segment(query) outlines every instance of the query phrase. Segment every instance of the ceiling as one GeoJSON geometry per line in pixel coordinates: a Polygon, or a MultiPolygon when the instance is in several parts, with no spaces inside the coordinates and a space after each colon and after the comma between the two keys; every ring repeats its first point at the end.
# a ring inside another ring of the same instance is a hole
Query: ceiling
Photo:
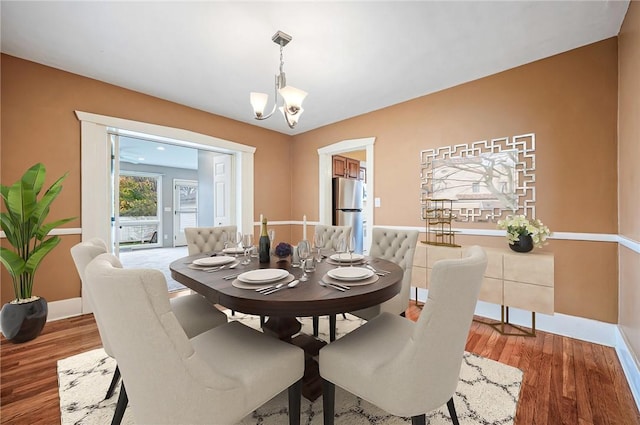
{"type": "Polygon", "coordinates": [[[324,1],[304,2],[117,2],[1,1],[1,49],[4,53],[290,135],[297,134],[457,85],[617,35],[628,7],[628,1],[491,1],[335,2],[324,1]],[[290,130],[279,113],[264,121],[253,120],[248,92],[257,91],[270,94],[268,110],[273,103],[274,78],[279,66],[279,47],[270,39],[278,29],[294,37],[283,51],[288,84],[309,92],[303,106],[305,110],[296,129],[290,130]]]}

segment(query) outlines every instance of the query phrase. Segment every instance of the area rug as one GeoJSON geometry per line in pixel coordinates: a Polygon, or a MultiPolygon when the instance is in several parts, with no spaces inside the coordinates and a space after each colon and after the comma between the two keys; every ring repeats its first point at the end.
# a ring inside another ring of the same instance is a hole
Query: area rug
{"type": "MultiPolygon", "coordinates": [[[[465,353],[459,382],[454,399],[460,423],[464,425],[478,424],[489,425],[500,425],[513,424],[523,373],[518,369],[469,353],[465,353]]],[[[62,425],[80,424],[99,425],[110,423],[118,397],[118,391],[108,400],[103,400],[115,367],[115,361],[106,355],[101,348],[57,361],[62,425]]],[[[337,387],[336,388],[335,412],[337,425],[384,425],[411,424],[411,419],[393,416],[337,387]]],[[[288,424],[287,407],[287,395],[285,391],[242,420],[238,425],[284,425],[288,424]]],[[[312,403],[303,398],[301,425],[322,425],[322,396],[312,403]]],[[[341,336],[363,323],[359,319],[348,314],[345,318],[339,316],[337,322],[337,337],[341,336]]],[[[443,407],[427,414],[427,424],[436,425],[451,423],[447,408],[443,407]]],[[[250,326],[259,327],[259,319],[255,316],[228,313],[230,320],[239,320],[250,326]]],[[[122,425],[135,425],[131,406],[126,410],[122,425]]],[[[320,320],[320,337],[328,336],[328,320],[323,316],[320,320]]],[[[303,332],[311,333],[311,320],[304,318],[303,323],[303,332]]]]}

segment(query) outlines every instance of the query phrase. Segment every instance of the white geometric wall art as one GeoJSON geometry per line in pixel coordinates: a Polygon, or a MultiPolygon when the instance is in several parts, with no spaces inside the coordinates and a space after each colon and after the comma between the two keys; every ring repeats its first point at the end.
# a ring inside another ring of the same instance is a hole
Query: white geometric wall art
{"type": "Polygon", "coordinates": [[[510,214],[522,214],[535,219],[535,133],[527,134],[443,147],[421,151],[420,189],[421,193],[422,217],[425,218],[426,199],[452,199],[455,221],[494,222],[510,214]]]}

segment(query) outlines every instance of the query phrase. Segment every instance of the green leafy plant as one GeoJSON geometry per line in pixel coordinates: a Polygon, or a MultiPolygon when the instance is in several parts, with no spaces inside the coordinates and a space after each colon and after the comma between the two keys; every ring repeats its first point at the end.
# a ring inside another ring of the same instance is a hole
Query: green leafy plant
{"type": "Polygon", "coordinates": [[[545,225],[538,219],[531,221],[524,215],[510,215],[504,220],[499,220],[496,226],[500,229],[504,229],[507,231],[506,236],[510,245],[512,245],[519,240],[520,236],[531,235],[535,247],[539,248],[546,244],[546,239],[551,233],[548,227],[545,225]]]}
{"type": "Polygon", "coordinates": [[[16,301],[31,300],[35,273],[45,256],[49,253],[59,244],[60,240],[59,236],[47,236],[51,230],[76,218],[75,217],[58,220],[50,223],[44,223],[49,213],[51,204],[62,190],[62,182],[67,177],[67,173],[54,182],[38,200],[38,196],[42,189],[46,174],[45,166],[39,162],[27,170],[20,180],[10,186],[0,185],[0,190],[6,211],[0,213],[0,223],[8,241],[15,250],[0,247],[0,259],[12,278],[16,301]]]}

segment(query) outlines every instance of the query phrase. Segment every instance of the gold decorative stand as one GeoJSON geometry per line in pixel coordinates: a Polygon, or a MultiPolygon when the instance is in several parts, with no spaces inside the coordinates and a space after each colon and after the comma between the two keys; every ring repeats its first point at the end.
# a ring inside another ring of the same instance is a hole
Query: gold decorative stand
{"type": "Polygon", "coordinates": [[[455,242],[455,232],[451,228],[451,222],[456,218],[452,211],[452,205],[453,201],[448,199],[434,199],[428,198],[423,200],[423,210],[422,219],[425,220],[426,230],[426,239],[423,243],[432,245],[454,247],[460,247],[455,242]]]}
{"type": "Polygon", "coordinates": [[[515,336],[536,337],[536,331],[535,312],[531,312],[532,318],[532,323],[530,331],[520,326],[510,323],[509,318],[509,306],[501,305],[501,320],[498,322],[487,322],[475,319],[473,321],[487,325],[493,328],[497,331],[502,335],[511,336],[515,336]],[[509,332],[505,331],[505,324],[517,330],[519,332],[509,332]]]}

